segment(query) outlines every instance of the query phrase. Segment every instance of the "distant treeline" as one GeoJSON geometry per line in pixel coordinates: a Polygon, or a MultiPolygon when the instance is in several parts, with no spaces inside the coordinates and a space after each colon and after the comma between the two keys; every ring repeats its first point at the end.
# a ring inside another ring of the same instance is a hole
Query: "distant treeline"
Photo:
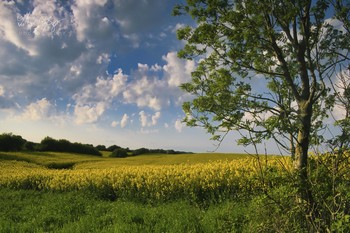
{"type": "Polygon", "coordinates": [[[94,146],[89,144],[73,143],[67,140],[63,139],[57,140],[49,137],[45,137],[40,143],[35,143],[24,139],[18,135],[14,135],[11,133],[5,133],[0,136],[0,151],[43,151],[64,152],[79,153],[84,154],[99,155],[103,155],[94,146]]]}
{"type": "Polygon", "coordinates": [[[173,150],[155,149],[140,148],[135,150],[131,150],[128,148],[123,148],[119,146],[114,145],[107,147],[103,145],[99,145],[95,147],[91,144],[73,143],[65,139],[61,139],[57,140],[50,137],[45,137],[40,143],[36,143],[23,139],[21,136],[10,133],[4,133],[0,135],[0,151],[42,151],[63,152],[78,153],[95,155],[100,156],[103,154],[99,151],[111,151],[110,157],[122,157],[133,156],[150,153],[155,154],[155,153],[164,154],[176,154],[191,153],[189,152],[177,151],[173,150]]]}

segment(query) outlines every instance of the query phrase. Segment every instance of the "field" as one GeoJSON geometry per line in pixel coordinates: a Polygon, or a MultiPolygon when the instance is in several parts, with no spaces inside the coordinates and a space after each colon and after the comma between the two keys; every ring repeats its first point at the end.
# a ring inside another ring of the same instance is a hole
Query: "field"
{"type": "Polygon", "coordinates": [[[170,155],[151,154],[125,158],[121,159],[77,154],[45,152],[28,153],[24,152],[9,153],[1,152],[0,157],[0,185],[1,199],[0,232],[32,232],[44,232],[49,231],[64,232],[215,232],[220,229],[225,230],[239,229],[242,224],[237,222],[244,212],[244,207],[240,204],[233,201],[233,197],[239,197],[237,189],[249,191],[246,187],[252,190],[254,185],[248,185],[250,177],[255,174],[254,159],[246,155],[230,154],[192,154],[170,155]]]}
{"type": "MultiPolygon", "coordinates": [[[[289,182],[288,175],[292,169],[289,157],[275,156],[253,156],[237,154],[181,154],[177,155],[157,154],[149,154],[123,158],[108,158],[105,152],[103,157],[77,154],[46,152],[0,152],[0,232],[249,232],[253,231],[268,232],[259,221],[266,220],[267,210],[273,211],[265,206],[271,205],[266,198],[267,190],[275,190],[270,193],[283,201],[285,196],[293,195],[294,189],[287,189],[282,185],[289,182]]],[[[279,219],[284,216],[277,213],[279,219]]]]}

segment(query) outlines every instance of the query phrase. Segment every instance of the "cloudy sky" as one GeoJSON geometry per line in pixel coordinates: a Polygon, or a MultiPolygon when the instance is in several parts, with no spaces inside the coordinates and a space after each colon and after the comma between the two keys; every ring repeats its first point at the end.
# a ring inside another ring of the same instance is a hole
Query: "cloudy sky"
{"type": "MultiPolygon", "coordinates": [[[[47,136],[58,139],[63,138],[75,142],[109,145],[117,145],[134,149],[141,147],[171,149],[199,152],[211,151],[217,148],[203,129],[186,127],[181,121],[185,117],[180,105],[191,97],[177,88],[180,84],[190,80],[190,74],[196,66],[195,62],[178,59],[176,52],[185,45],[176,38],[176,30],[183,25],[192,23],[191,19],[184,17],[173,17],[171,14],[173,6],[183,0],[170,1],[160,0],[73,0],[65,1],[43,0],[17,1],[5,0],[0,3],[0,133],[9,132],[21,135],[26,139],[38,142],[47,136]]],[[[236,145],[239,134],[231,133],[226,139],[218,151],[227,152],[242,152],[247,149],[236,145]]],[[[269,153],[279,153],[272,145],[268,145],[269,153]]]]}
{"type": "MultiPolygon", "coordinates": [[[[125,147],[136,148],[141,147],[185,150],[205,152],[216,148],[202,129],[187,128],[181,121],[184,116],[181,105],[189,96],[178,88],[179,84],[188,81],[195,66],[193,62],[178,59],[177,52],[184,44],[176,39],[176,29],[189,22],[185,17],[172,17],[171,11],[177,1],[151,0],[90,0],[62,1],[40,0],[24,1],[0,1],[0,132],[10,132],[21,135],[26,139],[38,142],[46,136],[58,139],[63,138],[76,142],[110,145],[115,144],[125,147]]],[[[221,151],[243,151],[235,145],[235,137],[233,136],[222,146],[221,151]]]]}

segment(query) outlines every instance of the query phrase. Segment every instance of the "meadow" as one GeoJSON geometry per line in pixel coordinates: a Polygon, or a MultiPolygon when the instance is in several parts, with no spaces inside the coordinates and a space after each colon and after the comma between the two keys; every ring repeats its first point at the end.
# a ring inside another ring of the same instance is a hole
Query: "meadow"
{"type": "Polygon", "coordinates": [[[79,154],[51,152],[0,152],[0,232],[253,232],[274,232],[278,229],[291,229],[299,219],[294,216],[286,215],[285,208],[292,208],[293,203],[287,198],[294,195],[296,191],[293,187],[286,185],[292,182],[292,165],[289,157],[277,156],[254,156],[239,154],[204,153],[200,154],[147,154],[122,158],[109,158],[106,151],[102,157],[79,154]],[[278,202],[283,202],[283,208],[275,208],[278,202]]]}

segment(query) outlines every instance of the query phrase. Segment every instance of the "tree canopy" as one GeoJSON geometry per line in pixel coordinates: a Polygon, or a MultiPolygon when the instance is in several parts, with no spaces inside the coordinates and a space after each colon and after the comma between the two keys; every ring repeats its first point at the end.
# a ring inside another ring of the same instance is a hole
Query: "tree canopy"
{"type": "Polygon", "coordinates": [[[197,60],[198,64],[191,81],[182,85],[182,89],[191,94],[194,98],[182,105],[186,115],[185,122],[190,126],[199,126],[205,128],[212,135],[212,139],[221,142],[227,133],[233,130],[241,132],[239,143],[246,145],[255,145],[265,140],[274,139],[280,147],[290,154],[299,177],[300,198],[308,203],[310,213],[316,208],[308,181],[308,153],[311,145],[320,144],[324,140],[321,131],[325,126],[325,120],[328,116],[328,111],[334,107],[335,99],[330,83],[339,72],[349,64],[350,32],[350,1],[334,0],[264,0],[260,1],[250,0],[187,0],[185,4],[177,5],[174,9],[174,15],[190,15],[196,23],[178,29],[178,38],[185,41],[185,47],[178,53],[181,58],[197,60]]]}
{"type": "Polygon", "coordinates": [[[323,121],[333,102],[327,101],[330,91],[328,80],[337,70],[337,65],[349,61],[349,10],[349,4],[341,1],[269,0],[257,1],[201,0],[188,0],[186,5],[178,5],[174,10],[174,15],[190,14],[197,25],[183,27],[178,32],[178,38],[186,41],[184,48],[179,52],[179,56],[186,59],[195,59],[199,62],[197,68],[192,74],[192,81],[181,86],[195,97],[192,101],[184,103],[183,108],[187,115],[185,120],[189,126],[201,126],[213,135],[212,139],[220,141],[226,133],[232,130],[241,130],[242,136],[239,142],[246,145],[263,142],[261,140],[275,139],[279,146],[292,154],[296,154],[298,163],[304,163],[310,145],[319,143],[323,136],[317,132],[324,126],[323,121]]]}

